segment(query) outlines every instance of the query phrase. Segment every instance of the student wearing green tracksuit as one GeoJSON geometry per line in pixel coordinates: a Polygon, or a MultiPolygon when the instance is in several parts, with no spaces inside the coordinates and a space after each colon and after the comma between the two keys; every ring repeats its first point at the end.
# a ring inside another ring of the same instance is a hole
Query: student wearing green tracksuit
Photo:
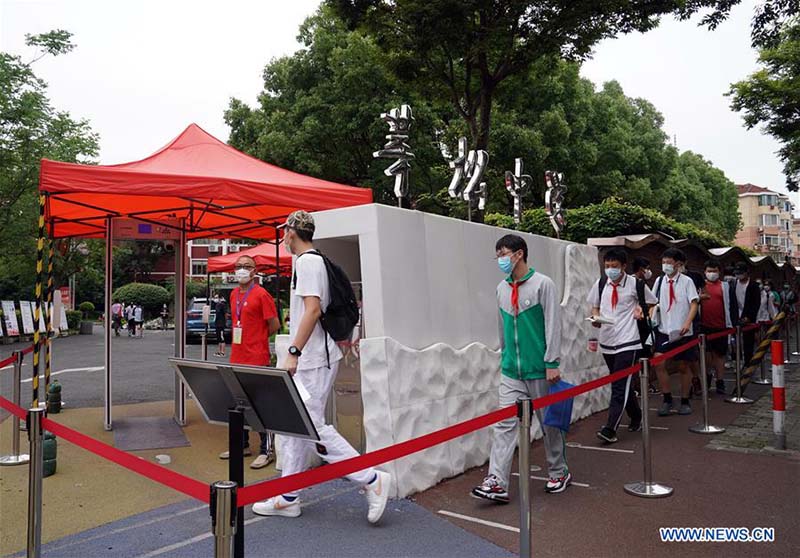
{"type": "MultiPolygon", "coordinates": [[[[500,395],[500,406],[512,405],[521,397],[539,398],[548,394],[549,386],[560,380],[561,315],[555,285],[551,279],[529,267],[527,261],[528,249],[524,239],[516,235],[506,235],[496,243],[497,266],[508,276],[496,287],[499,310],[500,342],[502,349],[500,395]]],[[[509,503],[508,490],[512,461],[518,438],[518,421],[515,417],[496,424],[493,429],[493,442],[488,475],[481,484],[472,490],[472,495],[499,503],[509,503]]],[[[572,481],[567,465],[565,453],[565,435],[559,428],[544,426],[544,441],[549,477],[544,490],[550,493],[563,492],[572,481]]],[[[537,409],[536,414],[541,425],[543,421],[543,413],[537,409]]]]}

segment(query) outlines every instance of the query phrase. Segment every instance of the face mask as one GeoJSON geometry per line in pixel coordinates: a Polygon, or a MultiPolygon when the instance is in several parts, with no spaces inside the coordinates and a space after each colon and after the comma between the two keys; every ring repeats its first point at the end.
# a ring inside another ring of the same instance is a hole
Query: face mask
{"type": "Polygon", "coordinates": [[[294,255],[294,253],[290,245],[289,241],[290,239],[289,234],[290,230],[288,228],[284,237],[283,244],[285,248],[288,253],[294,255]]]}
{"type": "Polygon", "coordinates": [[[715,272],[708,272],[704,275],[706,275],[706,279],[711,282],[715,282],[718,281],[719,277],[719,273],[715,272]]]}
{"type": "Polygon", "coordinates": [[[766,286],[763,287],[764,292],[769,292],[771,291],[770,287],[766,286]]]}
{"type": "Polygon", "coordinates": [[[605,271],[606,276],[613,282],[615,282],[620,278],[622,274],[622,270],[618,268],[606,268],[605,271]]]}
{"type": "Polygon", "coordinates": [[[663,264],[662,267],[663,272],[667,275],[670,276],[675,272],[674,266],[671,264],[663,264]]]}
{"type": "Polygon", "coordinates": [[[511,256],[503,256],[498,258],[497,257],[498,268],[505,274],[510,274],[514,267],[511,261],[511,256]]]}
{"type": "Polygon", "coordinates": [[[744,281],[746,277],[746,275],[744,274],[736,274],[736,276],[737,280],[742,281],[744,281]]]}
{"type": "Polygon", "coordinates": [[[650,280],[652,277],[652,271],[648,269],[649,270],[645,270],[644,275],[644,279],[646,280],[650,280]]]}
{"type": "Polygon", "coordinates": [[[251,278],[250,272],[246,269],[236,269],[235,272],[235,276],[240,284],[245,284],[249,282],[251,278]]]}

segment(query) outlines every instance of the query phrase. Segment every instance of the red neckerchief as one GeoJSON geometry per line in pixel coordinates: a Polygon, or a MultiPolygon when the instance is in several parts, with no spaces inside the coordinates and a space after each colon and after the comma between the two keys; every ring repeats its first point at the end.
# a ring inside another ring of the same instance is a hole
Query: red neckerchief
{"type": "Polygon", "coordinates": [[[669,302],[668,311],[672,309],[673,304],[676,300],[676,298],[674,288],[674,279],[669,279],[669,302]]]}
{"type": "Polygon", "coordinates": [[[619,286],[615,283],[611,281],[612,291],[611,298],[611,302],[612,310],[615,310],[618,303],[619,299],[617,288],[619,286]]]}
{"type": "Polygon", "coordinates": [[[512,306],[515,312],[515,315],[519,315],[519,286],[523,283],[527,281],[531,277],[527,277],[519,281],[515,281],[511,282],[511,286],[512,290],[511,295],[511,300],[512,306]]]}

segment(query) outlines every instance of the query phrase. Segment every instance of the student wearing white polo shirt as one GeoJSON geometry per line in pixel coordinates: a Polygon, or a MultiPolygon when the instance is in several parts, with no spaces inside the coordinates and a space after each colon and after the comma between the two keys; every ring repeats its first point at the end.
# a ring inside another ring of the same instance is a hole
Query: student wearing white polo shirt
{"type": "MultiPolygon", "coordinates": [[[[655,336],[654,356],[658,356],[678,348],[691,341],[694,334],[693,321],[697,313],[699,304],[699,296],[693,280],[689,277],[680,273],[679,268],[687,262],[684,254],[680,249],[670,248],[662,254],[662,269],[665,274],[658,278],[654,286],[658,303],[651,311],[651,315],[658,315],[658,324],[655,336]]],[[[673,359],[680,370],[681,394],[681,403],[677,414],[690,415],[692,411],[689,401],[692,374],[689,363],[698,357],[695,347],[678,354],[673,359]]],[[[655,367],[663,395],[663,402],[658,412],[658,416],[669,416],[673,409],[673,403],[670,379],[664,362],[655,367]]]]}
{"type": "MultiPolygon", "coordinates": [[[[625,273],[627,257],[623,250],[614,247],[604,255],[604,277],[595,282],[587,298],[591,308],[592,316],[613,319],[613,324],[592,323],[599,328],[599,346],[611,374],[635,365],[643,348],[637,321],[645,318],[643,308],[657,303],[657,299],[643,280],[625,273]]],[[[606,424],[597,434],[598,438],[608,444],[618,442],[617,432],[624,410],[629,416],[629,431],[634,432],[641,429],[642,412],[632,389],[633,374],[612,383],[611,396],[606,424]]]]}

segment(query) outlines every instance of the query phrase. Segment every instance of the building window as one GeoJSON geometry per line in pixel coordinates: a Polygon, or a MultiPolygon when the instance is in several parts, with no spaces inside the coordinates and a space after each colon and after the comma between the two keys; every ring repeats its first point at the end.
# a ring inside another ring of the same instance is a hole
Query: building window
{"type": "Polygon", "coordinates": [[[761,244],[766,245],[776,246],[780,246],[781,240],[779,236],[769,235],[761,235],[761,244]]]}
{"type": "Polygon", "coordinates": [[[791,212],[792,210],[792,205],[789,201],[785,201],[784,204],[784,211],[787,212],[791,212]]]}
{"type": "Polygon", "coordinates": [[[759,194],[759,206],[774,206],[778,205],[778,196],[775,194],[759,194]]]}
{"type": "Polygon", "coordinates": [[[207,272],[207,260],[203,259],[193,259],[191,262],[191,275],[193,276],[200,275],[204,276],[207,272]]]}
{"type": "Polygon", "coordinates": [[[781,220],[781,225],[784,231],[790,231],[791,227],[791,222],[788,220],[781,220]]]}
{"type": "Polygon", "coordinates": [[[760,214],[760,226],[777,226],[780,224],[780,220],[779,215],[773,214],[760,214]]]}

